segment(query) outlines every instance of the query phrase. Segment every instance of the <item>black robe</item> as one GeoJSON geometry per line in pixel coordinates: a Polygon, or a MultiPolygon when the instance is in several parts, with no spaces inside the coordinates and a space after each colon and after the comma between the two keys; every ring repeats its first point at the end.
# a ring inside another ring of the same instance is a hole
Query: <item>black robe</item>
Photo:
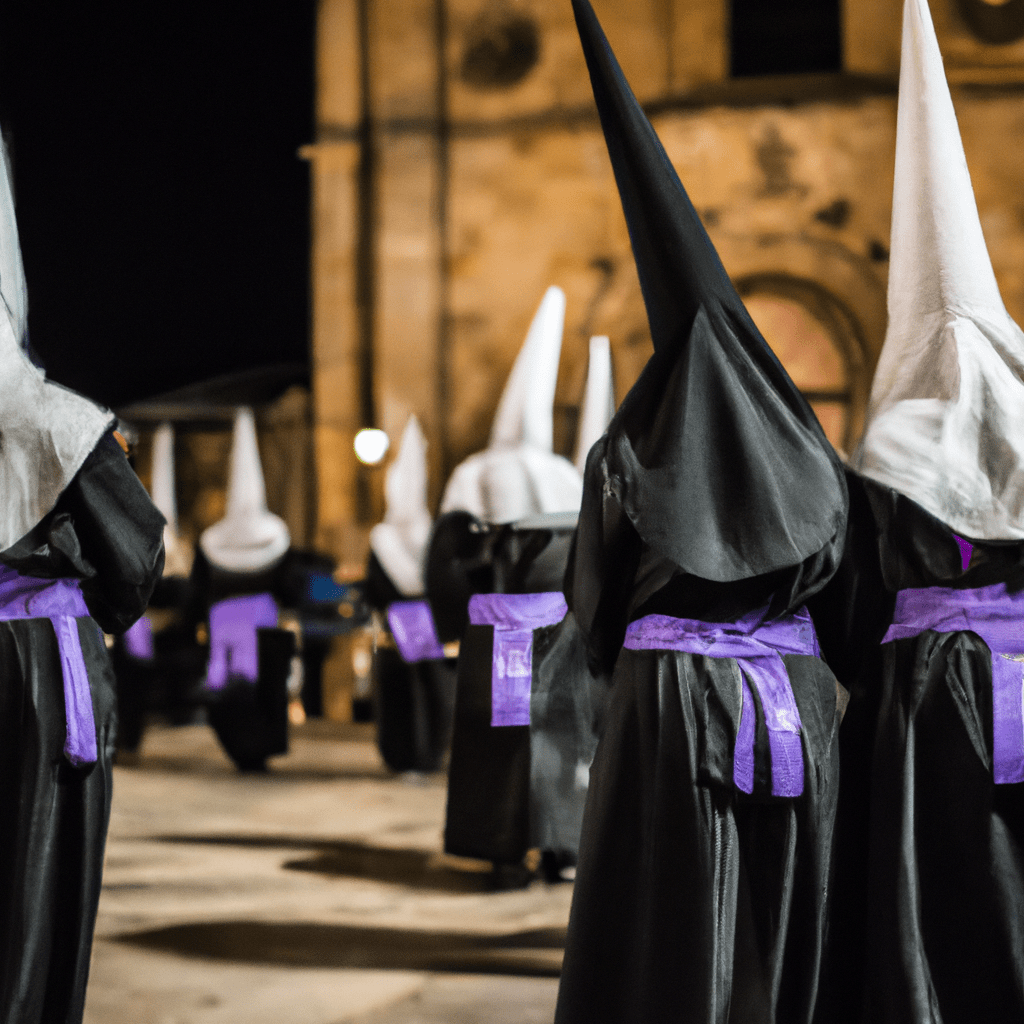
{"type": "Polygon", "coordinates": [[[887,487],[850,473],[851,504],[846,555],[833,581],[813,602],[824,653],[852,694],[841,737],[843,781],[839,806],[836,899],[822,1024],[963,1024],[979,1020],[999,1024],[1024,1020],[1024,784],[996,785],[993,778],[992,662],[989,646],[974,632],[923,632],[915,637],[880,644],[892,620],[898,590],[913,588],[977,588],[1003,582],[1011,592],[1024,588],[1024,543],[977,543],[966,571],[952,531],[914,502],[887,487]]]}
{"type": "Polygon", "coordinates": [[[531,847],[541,850],[548,878],[556,879],[561,869],[576,863],[587,782],[608,690],[606,677],[593,675],[587,663],[585,641],[571,612],[559,623],[534,629],[529,725],[491,726],[494,628],[468,624],[465,605],[472,593],[528,594],[561,591],[576,518],[539,517],[531,523],[489,526],[458,512],[439,520],[428,566],[440,561],[428,575],[455,597],[447,602],[439,595],[442,619],[465,622],[459,660],[455,723],[449,781],[444,848],[451,853],[484,859],[503,865],[518,864],[531,847]],[[462,608],[445,607],[458,601],[462,608]]]}
{"type": "Polygon", "coordinates": [[[0,554],[0,563],[30,577],[79,579],[92,618],[78,618],[78,632],[91,690],[98,743],[97,763],[75,769],[63,755],[66,727],[62,668],[53,626],[47,618],[0,622],[0,661],[4,682],[0,690],[0,864],[0,949],[0,1020],[5,1024],[73,1024],[82,1018],[109,813],[116,722],[114,678],[101,630],[120,633],[142,614],[163,566],[162,515],[155,509],[112,435],[107,433],[91,453],[50,514],[30,534],[0,554]]]}
{"type": "Polygon", "coordinates": [[[814,1017],[825,941],[835,806],[839,779],[837,732],[842,709],[835,678],[821,659],[803,655],[782,656],[801,718],[805,777],[803,795],[790,799],[771,797],[765,768],[768,762],[767,737],[758,707],[755,790],[748,796],[733,783],[733,756],[740,701],[736,661],[673,651],[620,649],[628,622],[652,613],[723,623],[775,602],[777,614],[798,608],[831,575],[842,539],[793,568],[738,581],[715,583],[686,574],[644,544],[617,499],[623,488],[609,477],[604,440],[592,450],[587,467],[583,508],[573,553],[567,598],[585,633],[594,670],[612,672],[612,693],[591,774],[556,1020],[560,1024],[642,1021],[646,1024],[809,1023],[814,1017]]]}

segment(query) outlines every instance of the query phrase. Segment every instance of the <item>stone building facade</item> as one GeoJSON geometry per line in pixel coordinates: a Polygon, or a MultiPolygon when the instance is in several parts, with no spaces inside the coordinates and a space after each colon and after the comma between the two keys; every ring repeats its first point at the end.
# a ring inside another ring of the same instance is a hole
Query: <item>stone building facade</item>
{"type": "MultiPolygon", "coordinates": [[[[364,556],[366,530],[382,512],[382,468],[363,467],[353,457],[352,437],[361,426],[380,426],[396,440],[409,413],[418,415],[430,441],[431,495],[436,500],[453,465],[484,444],[502,386],[539,300],[549,283],[566,289],[568,310],[556,404],[556,448],[570,453],[585,379],[588,337],[595,332],[611,336],[618,398],[629,388],[651,351],[644,313],[621,210],[568,0],[321,0],[319,20],[317,139],[307,150],[314,181],[313,322],[314,406],[318,477],[317,540],[356,573],[364,556]]],[[[785,61],[773,63],[774,44],[749,49],[764,27],[751,0],[593,0],[607,34],[756,320],[817,409],[832,441],[848,451],[859,436],[871,375],[884,334],[902,0],[813,0],[816,21],[785,61]],[[799,66],[802,52],[815,54],[810,69],[799,66]]],[[[1024,321],[1024,0],[931,0],[993,263],[1010,313],[1024,321]]]]}

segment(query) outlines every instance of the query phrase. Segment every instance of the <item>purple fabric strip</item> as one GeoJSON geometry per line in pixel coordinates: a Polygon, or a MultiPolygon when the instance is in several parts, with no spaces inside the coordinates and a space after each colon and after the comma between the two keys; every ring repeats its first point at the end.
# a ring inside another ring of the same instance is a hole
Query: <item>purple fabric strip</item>
{"type": "Polygon", "coordinates": [[[437,660],[444,657],[444,651],[437,634],[430,606],[425,600],[393,602],[387,609],[388,623],[400,654],[404,661],[409,664],[430,660],[437,660]]]}
{"type": "Polygon", "coordinates": [[[954,537],[960,550],[963,571],[966,572],[969,567],[973,551],[973,544],[966,540],[954,534],[954,537]]]}
{"type": "Polygon", "coordinates": [[[213,690],[223,689],[230,677],[239,677],[255,683],[258,675],[258,659],[257,628],[275,628],[278,623],[278,613],[275,601],[269,592],[223,600],[210,608],[210,653],[207,674],[207,688],[213,690]]]}
{"type": "Polygon", "coordinates": [[[709,623],[660,615],[650,615],[630,623],[623,646],[631,650],[666,649],[719,658],[735,658],[741,672],[743,701],[734,754],[734,783],[747,794],[753,792],[755,731],[753,698],[748,683],[757,689],[765,716],[769,739],[773,796],[796,797],[804,791],[804,772],[800,717],[781,653],[821,656],[813,624],[805,608],[792,615],[765,623],[763,609],[744,616],[733,623],[709,623]]]}
{"type": "Polygon", "coordinates": [[[956,589],[935,587],[903,590],[898,593],[893,621],[882,642],[915,637],[928,629],[939,633],[973,632],[986,642],[992,653],[993,683],[993,773],[996,784],[1024,783],[1024,664],[1005,656],[1024,653],[1024,592],[1009,593],[1003,583],[987,587],[970,589],[956,589]]]}
{"type": "Polygon", "coordinates": [[[493,625],[494,639],[492,651],[492,727],[529,725],[532,675],[532,651],[533,629],[560,623],[568,611],[563,593],[559,592],[529,594],[478,594],[471,597],[469,604],[470,623],[474,625],[493,625]]]}
{"type": "Polygon", "coordinates": [[[78,633],[77,619],[90,616],[77,580],[69,579],[46,580],[22,576],[14,570],[0,566],[0,621],[49,618],[55,631],[62,670],[66,720],[65,756],[76,766],[93,763],[97,760],[97,739],[90,684],[78,633]]]}
{"type": "Polygon", "coordinates": [[[154,657],[154,642],[152,624],[149,618],[143,614],[124,634],[122,638],[127,652],[131,658],[141,661],[152,661],[154,657]]]}

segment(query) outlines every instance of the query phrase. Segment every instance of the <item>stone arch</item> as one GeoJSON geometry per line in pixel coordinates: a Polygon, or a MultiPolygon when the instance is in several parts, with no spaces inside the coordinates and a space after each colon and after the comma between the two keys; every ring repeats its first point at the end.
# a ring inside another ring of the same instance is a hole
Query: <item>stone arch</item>
{"type": "Polygon", "coordinates": [[[848,453],[861,435],[873,372],[884,340],[887,321],[885,280],[873,264],[838,244],[801,236],[780,236],[756,239],[731,236],[714,239],[726,267],[745,299],[756,292],[801,305],[822,327],[841,354],[846,366],[849,410],[841,445],[848,453]]]}

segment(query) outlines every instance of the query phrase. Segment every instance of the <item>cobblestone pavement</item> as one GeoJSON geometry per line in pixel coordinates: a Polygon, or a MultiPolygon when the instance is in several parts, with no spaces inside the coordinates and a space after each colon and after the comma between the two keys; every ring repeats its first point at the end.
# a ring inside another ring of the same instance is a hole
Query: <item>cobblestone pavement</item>
{"type": "Polygon", "coordinates": [[[240,775],[222,754],[211,731],[202,726],[149,731],[137,766],[116,768],[114,804],[85,1024],[505,1024],[551,1024],[571,888],[533,883],[529,888],[496,892],[485,864],[446,857],[440,850],[445,794],[443,776],[395,777],[382,766],[368,727],[310,723],[293,731],[292,751],[264,775],[240,775]]]}

